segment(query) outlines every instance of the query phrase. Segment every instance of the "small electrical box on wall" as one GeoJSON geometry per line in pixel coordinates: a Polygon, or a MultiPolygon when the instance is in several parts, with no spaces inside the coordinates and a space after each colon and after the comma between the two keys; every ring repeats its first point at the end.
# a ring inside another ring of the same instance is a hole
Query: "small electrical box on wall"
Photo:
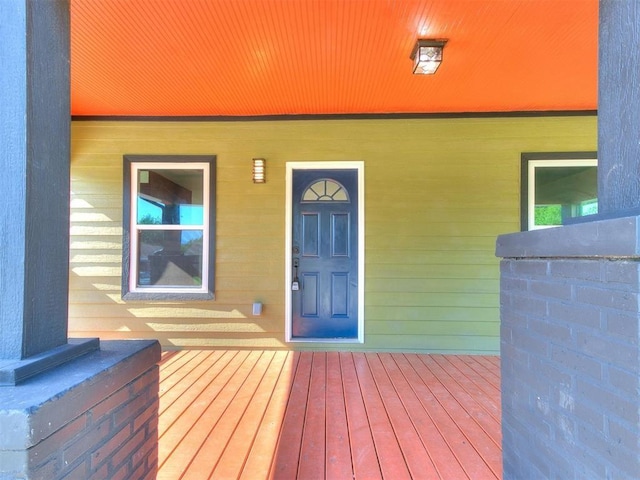
{"type": "Polygon", "coordinates": [[[260,302],[254,302],[253,305],[252,314],[255,316],[259,316],[262,314],[262,310],[263,304],[260,302]]]}

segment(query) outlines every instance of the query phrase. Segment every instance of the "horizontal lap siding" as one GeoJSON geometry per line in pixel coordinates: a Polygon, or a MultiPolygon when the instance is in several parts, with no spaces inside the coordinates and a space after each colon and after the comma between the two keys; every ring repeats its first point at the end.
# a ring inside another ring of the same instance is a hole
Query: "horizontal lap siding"
{"type": "Polygon", "coordinates": [[[225,139],[203,127],[188,123],[170,123],[74,122],[73,131],[71,228],[70,331],[73,336],[98,335],[103,338],[158,337],[164,346],[251,348],[278,348],[282,346],[283,330],[283,276],[265,275],[265,272],[283,271],[282,240],[284,221],[281,212],[283,182],[278,187],[274,177],[269,184],[256,187],[252,182],[250,160],[257,152],[242,152],[242,142],[235,133],[226,142],[237,151],[232,152],[220,146],[225,139]],[[212,302],[124,302],[121,297],[122,213],[122,158],[124,154],[155,154],[217,154],[216,299],[212,302]],[[264,316],[252,317],[252,304],[255,300],[265,303],[264,316]],[[261,213],[256,215],[256,205],[261,206],[261,213]]]}
{"type": "Polygon", "coordinates": [[[366,300],[367,342],[370,347],[391,350],[417,350],[480,353],[497,352],[499,347],[499,269],[494,255],[496,235],[519,230],[520,196],[520,154],[526,151],[570,151],[595,149],[595,118],[530,118],[526,119],[447,119],[420,122],[402,121],[402,135],[390,128],[389,135],[373,135],[369,145],[372,152],[396,135],[394,146],[375,156],[376,160],[366,157],[367,230],[366,235],[366,300]]]}
{"type": "MultiPolygon", "coordinates": [[[[596,149],[596,117],[544,118],[284,121],[272,122],[72,122],[71,270],[70,275],[70,331],[73,336],[98,335],[104,338],[158,337],[165,346],[284,348],[284,237],[285,165],[287,161],[324,160],[363,160],[365,164],[366,240],[365,289],[365,344],[351,349],[494,353],[499,349],[499,269],[494,253],[496,235],[519,230],[520,206],[519,192],[520,154],[524,151],[572,151],[596,149]],[[216,300],[207,302],[123,302],[120,296],[122,224],[122,158],[124,154],[213,154],[217,155],[216,300]],[[251,180],[251,160],[254,156],[267,158],[266,184],[254,185],[251,180]],[[251,316],[251,304],[258,300],[264,303],[263,316],[251,316]]],[[[328,349],[331,345],[317,345],[313,348],[328,349]]]]}

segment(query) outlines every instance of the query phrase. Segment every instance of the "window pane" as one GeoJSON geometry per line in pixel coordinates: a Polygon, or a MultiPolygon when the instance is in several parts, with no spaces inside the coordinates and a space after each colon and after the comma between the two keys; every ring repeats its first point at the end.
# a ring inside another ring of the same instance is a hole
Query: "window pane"
{"type": "Polygon", "coordinates": [[[536,166],[534,170],[535,174],[535,226],[547,226],[562,225],[566,219],[593,214],[597,213],[597,166],[589,166],[585,165],[571,166],[561,164],[557,166],[536,166]]]}
{"type": "Polygon", "coordinates": [[[200,287],[202,283],[202,276],[203,230],[141,230],[139,234],[139,249],[137,286],[146,286],[200,287]]]}
{"type": "Polygon", "coordinates": [[[302,202],[318,202],[333,201],[348,202],[349,198],[347,193],[343,186],[333,180],[323,179],[314,183],[305,190],[302,195],[302,202]]]}
{"type": "Polygon", "coordinates": [[[192,169],[151,169],[147,170],[139,170],[137,182],[137,224],[191,225],[203,225],[203,199],[204,187],[203,182],[204,174],[202,170],[192,169]]]}

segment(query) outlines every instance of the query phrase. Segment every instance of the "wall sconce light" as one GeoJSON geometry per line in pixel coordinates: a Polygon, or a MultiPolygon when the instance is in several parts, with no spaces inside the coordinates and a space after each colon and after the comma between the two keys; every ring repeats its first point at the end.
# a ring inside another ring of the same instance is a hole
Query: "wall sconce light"
{"type": "Polygon", "coordinates": [[[418,39],[411,53],[410,57],[414,64],[413,74],[434,74],[442,62],[443,54],[443,48],[447,41],[442,40],[418,39]]]}
{"type": "Polygon", "coordinates": [[[261,158],[253,158],[253,183],[265,183],[266,179],[265,178],[265,159],[261,158]]]}

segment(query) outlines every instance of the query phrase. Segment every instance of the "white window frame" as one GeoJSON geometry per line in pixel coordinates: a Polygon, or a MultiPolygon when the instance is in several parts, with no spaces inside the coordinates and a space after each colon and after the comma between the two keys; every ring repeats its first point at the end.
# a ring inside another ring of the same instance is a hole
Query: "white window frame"
{"type": "Polygon", "coordinates": [[[557,159],[528,160],[527,191],[527,224],[528,230],[535,230],[556,227],[552,225],[535,225],[535,179],[536,169],[542,167],[566,167],[597,166],[598,162],[596,158],[570,159],[562,159],[557,159]]]}
{"type": "Polygon", "coordinates": [[[215,204],[215,167],[216,157],[212,155],[125,155],[125,193],[127,198],[124,204],[125,227],[123,247],[123,263],[122,296],[123,300],[206,300],[214,298],[213,256],[214,252],[215,204]],[[198,286],[137,286],[139,253],[137,248],[140,230],[148,231],[155,230],[203,230],[202,253],[202,283],[198,286]],[[203,172],[203,223],[195,225],[155,225],[151,224],[137,225],[138,207],[137,203],[138,189],[138,172],[145,170],[194,170],[203,172]]]}

